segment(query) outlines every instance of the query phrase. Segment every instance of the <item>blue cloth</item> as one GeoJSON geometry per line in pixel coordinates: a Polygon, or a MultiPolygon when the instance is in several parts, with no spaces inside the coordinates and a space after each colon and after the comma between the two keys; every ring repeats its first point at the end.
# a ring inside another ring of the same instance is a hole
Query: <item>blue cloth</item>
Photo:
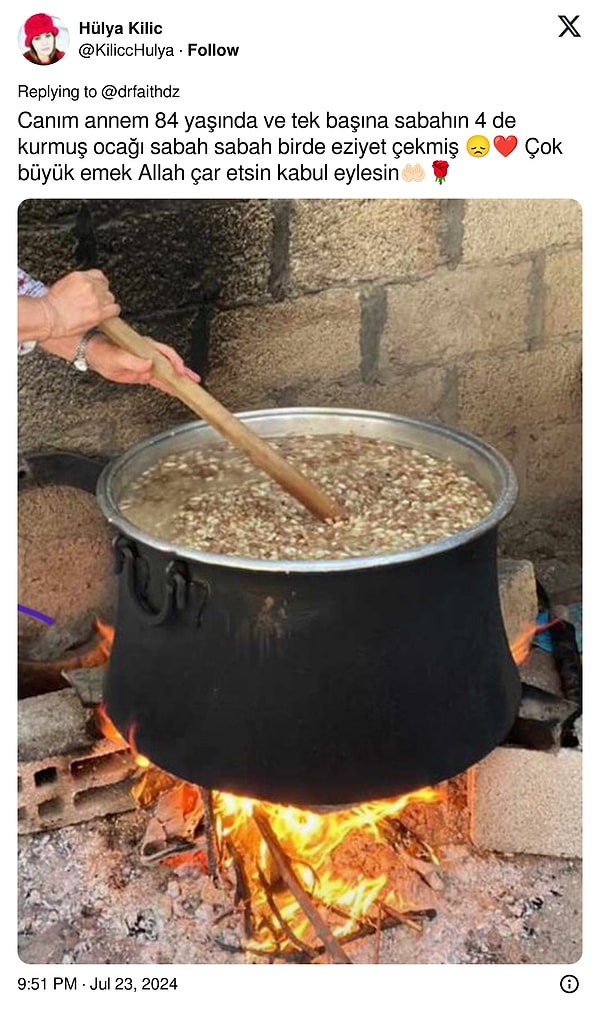
{"type": "MultiPolygon", "coordinates": [[[[579,652],[582,653],[582,603],[569,605],[569,620],[573,625],[575,629],[577,645],[579,652]]],[[[537,633],[533,640],[533,645],[548,653],[552,653],[552,644],[549,630],[542,630],[537,633]]],[[[549,612],[544,611],[539,613],[536,622],[538,626],[542,626],[550,622],[549,612]]]]}

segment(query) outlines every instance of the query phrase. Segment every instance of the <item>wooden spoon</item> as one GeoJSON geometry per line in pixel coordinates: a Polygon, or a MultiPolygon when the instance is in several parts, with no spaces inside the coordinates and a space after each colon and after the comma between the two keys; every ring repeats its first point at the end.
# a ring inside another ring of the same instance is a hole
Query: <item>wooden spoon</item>
{"type": "Polygon", "coordinates": [[[329,497],[273,450],[271,446],[252,431],[205,390],[187,377],[177,374],[167,358],[156,349],[150,340],[142,336],[118,316],[99,325],[98,329],[120,347],[136,356],[152,360],[154,375],[172,395],[178,398],[225,437],[230,443],[241,451],[260,469],[266,473],[317,517],[328,522],[345,518],[345,512],[329,497]]]}

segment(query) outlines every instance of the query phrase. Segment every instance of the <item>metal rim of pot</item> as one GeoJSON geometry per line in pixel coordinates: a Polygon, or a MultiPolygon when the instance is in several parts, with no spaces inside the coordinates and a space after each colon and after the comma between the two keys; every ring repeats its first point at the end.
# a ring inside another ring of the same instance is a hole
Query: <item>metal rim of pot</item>
{"type": "MultiPolygon", "coordinates": [[[[189,422],[152,436],[136,444],[106,466],[99,478],[96,493],[99,505],[108,520],[125,534],[159,551],[216,566],[278,572],[335,572],[396,565],[447,552],[477,538],[500,523],[513,510],[518,494],[518,482],[512,466],[500,452],[476,436],[440,423],[387,413],[356,409],[308,407],[237,412],[238,418],[267,438],[291,435],[285,428],[286,421],[342,424],[342,428],[316,429],[320,435],[329,435],[354,433],[374,439],[384,439],[440,458],[438,450],[453,451],[444,458],[455,463],[480,483],[492,499],[493,505],[488,514],[476,524],[443,539],[410,549],[381,555],[322,559],[264,559],[213,553],[156,538],[130,522],[119,509],[121,488],[134,463],[146,458],[145,467],[155,463],[166,455],[196,446],[189,438],[200,434],[206,447],[226,444],[225,440],[209,424],[199,421],[189,422]],[[413,439],[400,440],[385,432],[387,426],[395,432],[403,428],[413,439]],[[273,422],[282,423],[281,432],[261,432],[261,423],[270,429],[273,422]],[[372,431],[373,424],[381,430],[381,436],[375,436],[372,431]]],[[[145,469],[140,467],[130,478],[136,477],[145,469]]]]}

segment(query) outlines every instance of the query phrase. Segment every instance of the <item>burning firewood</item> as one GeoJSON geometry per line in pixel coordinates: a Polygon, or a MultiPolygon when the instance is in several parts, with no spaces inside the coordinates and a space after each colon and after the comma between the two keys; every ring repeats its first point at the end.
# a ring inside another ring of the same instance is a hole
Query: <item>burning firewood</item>
{"type": "Polygon", "coordinates": [[[148,864],[154,864],[176,854],[191,853],[201,850],[208,850],[204,833],[204,809],[200,791],[196,787],[180,781],[175,786],[161,793],[158,797],[154,812],[148,823],[141,848],[142,861],[148,864]]]}
{"type": "Polygon", "coordinates": [[[254,819],[269,849],[275,860],[288,887],[314,927],[335,964],[352,964],[351,960],[345,953],[298,880],[265,815],[258,812],[254,814],[254,819]]]}
{"type": "Polygon", "coordinates": [[[431,847],[398,818],[410,802],[435,802],[441,797],[431,790],[325,815],[305,810],[244,799],[181,782],[146,762],[134,791],[140,805],[151,810],[141,849],[143,863],[176,866],[196,862],[215,884],[219,875],[223,893],[231,892],[231,902],[225,897],[222,911],[215,914],[214,926],[227,917],[243,918],[247,952],[272,960],[317,961],[326,956],[335,963],[352,963],[344,948],[344,944],[376,932],[378,954],[381,933],[395,925],[421,932],[423,919],[435,916],[435,910],[427,907],[424,885],[439,891],[443,884],[438,874],[439,864],[431,847]]]}

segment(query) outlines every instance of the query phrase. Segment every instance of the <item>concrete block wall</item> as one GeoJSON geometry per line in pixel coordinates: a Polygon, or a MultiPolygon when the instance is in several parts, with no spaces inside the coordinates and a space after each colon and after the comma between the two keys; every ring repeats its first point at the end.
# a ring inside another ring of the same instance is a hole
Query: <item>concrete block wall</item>
{"type": "MultiPolygon", "coordinates": [[[[204,201],[27,201],[20,207],[19,250],[21,266],[50,283],[68,269],[97,265],[107,273],[127,319],[146,333],[170,342],[202,373],[208,388],[234,411],[284,405],[331,405],[366,408],[437,419],[482,436],[507,455],[517,470],[521,493],[519,505],[505,529],[515,533],[516,544],[506,548],[529,555],[517,532],[552,529],[553,541],[570,538],[578,524],[581,474],[581,208],[566,200],[398,200],[204,201]]],[[[64,364],[35,353],[19,362],[21,449],[73,448],[94,453],[117,453],[135,441],[190,417],[187,409],[158,392],[110,385],[96,377],[79,376],[64,364]]]]}

